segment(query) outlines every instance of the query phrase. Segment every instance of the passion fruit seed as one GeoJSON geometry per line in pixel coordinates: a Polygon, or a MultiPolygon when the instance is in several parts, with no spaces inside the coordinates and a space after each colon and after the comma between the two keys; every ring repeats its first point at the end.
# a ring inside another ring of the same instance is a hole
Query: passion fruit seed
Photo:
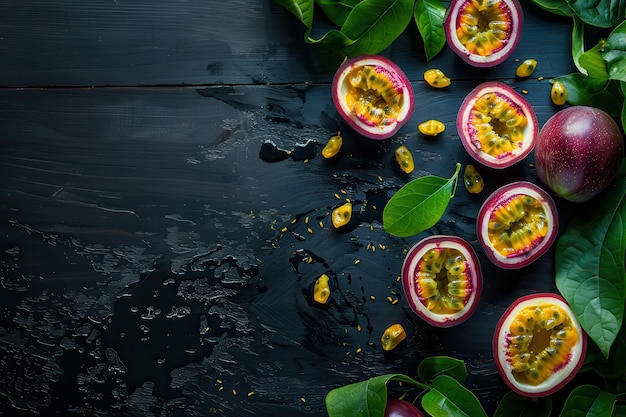
{"type": "Polygon", "coordinates": [[[498,0],[472,0],[466,2],[459,13],[460,18],[457,23],[456,32],[459,41],[470,53],[482,56],[489,56],[503,48],[506,44],[511,35],[510,15],[510,11],[505,2],[498,0]]]}
{"type": "Polygon", "coordinates": [[[551,98],[552,102],[556,105],[564,105],[567,100],[567,92],[562,82],[556,81],[552,84],[551,91],[551,98]]]}
{"type": "Polygon", "coordinates": [[[568,362],[569,354],[573,347],[578,343],[579,335],[566,311],[556,304],[544,304],[536,306],[530,306],[521,310],[514,319],[509,328],[509,333],[506,338],[509,360],[512,366],[514,376],[519,382],[534,385],[542,383],[558,369],[568,362]]]}
{"type": "Polygon", "coordinates": [[[436,314],[448,314],[460,311],[465,307],[468,298],[472,291],[472,282],[468,262],[462,254],[456,249],[439,247],[432,249],[425,253],[418,263],[415,275],[415,283],[418,296],[423,305],[430,311],[436,314]]]}
{"type": "Polygon", "coordinates": [[[327,274],[323,274],[314,282],[313,295],[314,301],[319,304],[323,305],[327,303],[331,292],[329,282],[329,278],[327,274]]]}
{"type": "Polygon", "coordinates": [[[400,167],[402,171],[408,174],[414,170],[414,162],[413,157],[411,153],[407,147],[401,144],[395,151],[395,158],[400,167]]]}
{"type": "Polygon", "coordinates": [[[473,165],[470,164],[465,166],[464,173],[464,184],[468,192],[475,194],[480,193],[484,188],[484,180],[480,174],[473,165]]]}
{"type": "Polygon", "coordinates": [[[480,151],[497,158],[502,158],[516,153],[522,148],[524,141],[524,129],[527,124],[527,119],[522,109],[505,95],[492,91],[484,94],[475,101],[470,117],[471,129],[480,147],[480,151]]]}
{"type": "Polygon", "coordinates": [[[337,155],[341,149],[342,145],[342,137],[340,132],[338,132],[337,135],[333,136],[329,139],[327,143],[322,150],[322,156],[327,159],[331,158],[337,155]]]}
{"type": "Polygon", "coordinates": [[[352,212],[352,205],[349,201],[334,209],[331,216],[332,223],[335,228],[340,228],[345,225],[351,220],[352,212]]]}
{"type": "Polygon", "coordinates": [[[406,334],[405,330],[401,324],[393,324],[386,329],[381,337],[381,341],[382,347],[385,351],[389,351],[393,349],[399,345],[402,341],[406,339],[406,334]]]}
{"type": "Polygon", "coordinates": [[[396,122],[403,106],[402,83],[396,76],[382,66],[364,65],[355,68],[346,76],[345,81],[347,85],[345,100],[347,106],[360,121],[369,126],[383,126],[390,125],[396,122]]]}
{"type": "Polygon", "coordinates": [[[430,119],[418,125],[418,129],[423,135],[432,136],[436,136],[441,133],[445,131],[445,125],[441,121],[430,119]]]}
{"type": "Polygon", "coordinates": [[[516,76],[522,78],[529,77],[533,73],[536,68],[538,62],[534,59],[526,59],[517,67],[516,72],[516,76]]]}
{"type": "Polygon", "coordinates": [[[512,196],[493,208],[488,223],[488,236],[493,249],[505,257],[519,256],[532,250],[547,234],[550,226],[542,203],[532,196],[521,194],[512,196]]]}
{"type": "Polygon", "coordinates": [[[450,78],[445,75],[441,70],[437,69],[429,69],[424,72],[424,79],[431,87],[438,88],[443,88],[448,87],[451,83],[450,78]]]}

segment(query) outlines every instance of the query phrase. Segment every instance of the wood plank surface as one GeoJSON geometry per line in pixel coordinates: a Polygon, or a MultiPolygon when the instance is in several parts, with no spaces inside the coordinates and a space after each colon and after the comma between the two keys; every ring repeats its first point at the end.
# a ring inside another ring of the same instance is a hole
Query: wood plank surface
{"type": "MultiPolygon", "coordinates": [[[[324,398],[329,389],[387,372],[413,374],[422,357],[448,354],[467,361],[469,385],[491,416],[505,389],[491,357],[491,336],[498,317],[517,296],[533,291],[553,291],[553,251],[528,268],[508,273],[497,268],[479,251],[486,282],[479,309],[466,325],[442,330],[424,324],[409,310],[397,277],[407,250],[422,237],[435,233],[464,236],[477,249],[475,216],[486,195],[505,183],[520,179],[536,181],[532,155],[516,167],[502,172],[481,168],[488,181],[483,195],[469,195],[461,185],[438,226],[410,239],[393,238],[382,229],[382,209],[390,196],[409,180],[427,174],[450,177],[456,163],[473,163],[462,147],[454,125],[462,99],[483,80],[501,80],[524,94],[542,124],[558,109],[549,101],[550,78],[574,71],[571,55],[571,21],[555,18],[525,2],[526,21],[522,41],[513,58],[492,69],[470,68],[447,49],[427,63],[415,31],[408,31],[383,53],[403,67],[415,89],[416,109],[411,121],[393,138],[379,143],[359,137],[338,118],[329,90],[335,67],[322,50],[303,42],[304,27],[273,1],[125,0],[5,1],[0,4],[0,167],[0,357],[0,415],[189,416],[326,416],[324,398]],[[306,301],[311,284],[323,271],[331,274],[337,286],[336,304],[326,311],[313,307],[306,301]],[[355,221],[350,229],[340,233],[331,226],[330,211],[348,197],[356,204],[355,221]],[[408,344],[387,354],[379,347],[382,330],[398,321],[408,330],[408,344]],[[444,91],[430,89],[422,80],[424,69],[439,67],[452,77],[452,86],[444,91]],[[339,129],[344,136],[344,154],[332,164],[320,157],[321,148],[339,129]],[[398,170],[392,152],[403,143],[415,154],[416,171],[408,176],[398,170]],[[431,140],[418,134],[417,123],[434,117],[447,126],[443,135],[431,140]],[[532,57],[540,62],[532,79],[520,80],[513,75],[519,60],[532,57]]],[[[573,208],[559,200],[559,211],[565,220],[573,208]]]]}

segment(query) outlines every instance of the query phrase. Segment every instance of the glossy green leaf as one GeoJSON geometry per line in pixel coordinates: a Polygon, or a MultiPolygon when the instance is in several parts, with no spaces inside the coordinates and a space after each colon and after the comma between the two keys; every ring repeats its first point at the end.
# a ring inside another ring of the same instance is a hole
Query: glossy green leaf
{"type": "Polygon", "coordinates": [[[615,28],[609,35],[604,46],[603,58],[606,62],[608,67],[608,72],[611,79],[626,81],[626,21],[615,28]]]}
{"type": "Polygon", "coordinates": [[[422,406],[427,413],[434,417],[488,417],[479,401],[475,395],[453,378],[447,375],[439,375],[433,381],[432,387],[422,398],[422,406]]]}
{"type": "Polygon", "coordinates": [[[574,15],[574,12],[566,0],[532,0],[532,2],[545,10],[557,15],[564,16],[570,16],[574,15]]]}
{"type": "Polygon", "coordinates": [[[315,0],[315,3],[319,5],[321,10],[332,23],[339,27],[343,26],[348,16],[360,0],[315,0]]]}
{"type": "Polygon", "coordinates": [[[432,175],[417,178],[406,184],[395,194],[391,198],[386,205],[383,212],[383,224],[386,231],[394,236],[407,237],[417,234],[435,225],[443,215],[449,203],[455,192],[461,165],[457,163],[455,173],[448,179],[432,175]]]}
{"type": "Polygon", "coordinates": [[[586,72],[589,77],[600,80],[609,80],[609,73],[606,62],[603,57],[602,51],[604,47],[604,41],[602,38],[594,47],[584,52],[579,58],[579,64],[586,72]]]}
{"type": "Polygon", "coordinates": [[[556,270],[556,286],[571,307],[590,338],[597,344],[604,356],[608,357],[610,349],[621,327],[624,314],[624,300],[626,296],[626,277],[624,261],[626,242],[626,178],[623,164],[618,177],[593,205],[587,205],[578,209],[565,230],[557,242],[555,264],[556,270]]]}
{"type": "Polygon", "coordinates": [[[387,374],[371,378],[367,380],[343,386],[329,391],[325,399],[326,408],[329,417],[384,417],[384,413],[387,400],[387,382],[394,380],[409,384],[426,389],[430,387],[402,374],[387,374]]]}
{"type": "Polygon", "coordinates": [[[602,390],[598,387],[593,385],[582,385],[573,389],[567,398],[562,411],[559,417],[582,417],[586,416],[593,417],[611,417],[613,412],[616,396],[602,390]]]}
{"type": "Polygon", "coordinates": [[[587,76],[581,73],[573,73],[567,75],[558,77],[553,80],[561,82],[567,92],[567,102],[572,105],[586,105],[599,108],[603,110],[612,116],[617,117],[621,114],[624,98],[619,85],[615,80],[609,80],[587,76]]]}
{"type": "Polygon", "coordinates": [[[608,28],[618,25],[623,21],[626,14],[626,0],[568,0],[569,5],[580,18],[584,22],[593,26],[604,28],[608,28]]]}
{"type": "Polygon", "coordinates": [[[509,390],[502,398],[499,402],[493,417],[550,417],[552,410],[552,401],[551,397],[530,398],[521,396],[509,390]]]}
{"type": "Polygon", "coordinates": [[[445,32],[443,28],[443,22],[446,9],[442,4],[440,0],[415,0],[414,19],[424,43],[424,48],[427,60],[431,60],[442,50],[446,43],[445,32]]]}
{"type": "Polygon", "coordinates": [[[342,54],[349,57],[365,54],[376,54],[388,47],[408,26],[413,12],[413,0],[363,0],[357,4],[347,18],[340,32],[352,41],[342,48],[342,54]]]}
{"type": "Polygon", "coordinates": [[[424,359],[418,366],[417,372],[420,379],[427,382],[431,382],[439,375],[445,374],[450,376],[459,382],[464,383],[467,377],[467,369],[464,361],[454,358],[446,356],[432,356],[424,359]]]}
{"type": "Polygon", "coordinates": [[[574,63],[576,67],[580,73],[587,75],[587,71],[580,63],[580,57],[584,54],[585,50],[584,38],[585,28],[585,24],[577,16],[573,16],[572,43],[572,56],[574,63]]]}

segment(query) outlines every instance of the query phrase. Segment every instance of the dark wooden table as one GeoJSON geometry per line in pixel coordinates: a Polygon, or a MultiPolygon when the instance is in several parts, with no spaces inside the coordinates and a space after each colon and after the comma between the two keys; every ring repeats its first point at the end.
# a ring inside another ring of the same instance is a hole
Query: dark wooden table
{"type": "MultiPolygon", "coordinates": [[[[570,52],[571,20],[556,18],[524,2],[526,21],[521,42],[513,58],[494,68],[478,70],[463,63],[448,49],[427,63],[415,28],[409,30],[383,53],[401,66],[413,82],[417,105],[412,119],[395,137],[383,142],[366,141],[345,127],[331,102],[330,83],[335,69],[321,50],[303,42],[304,27],[273,1],[23,0],[0,3],[0,236],[0,415],[180,416],[325,416],[324,396],[331,388],[392,371],[413,375],[420,360],[430,355],[449,355],[465,360],[470,374],[467,384],[491,414],[505,390],[491,356],[491,335],[501,313],[518,295],[554,290],[552,251],[528,268],[508,273],[491,265],[476,242],[475,218],[483,198],[502,184],[517,179],[536,180],[531,157],[501,174],[482,169],[487,182],[485,192],[475,197],[461,187],[436,227],[412,238],[393,238],[382,229],[381,212],[389,196],[410,179],[429,173],[449,178],[456,163],[471,163],[454,128],[457,111],[465,95],[483,80],[499,80],[526,92],[541,125],[557,110],[549,100],[550,78],[574,71],[570,52]],[[406,250],[421,238],[436,233],[458,235],[470,241],[479,254],[484,274],[484,290],[478,310],[468,322],[450,329],[436,329],[422,322],[408,309],[398,277],[406,250]],[[310,284],[324,271],[333,272],[338,284],[337,303],[327,311],[310,306],[305,295],[310,284]],[[341,233],[333,229],[328,213],[347,197],[354,201],[356,213],[351,228],[341,233]],[[386,354],[378,342],[384,329],[397,321],[408,331],[408,343],[386,354]],[[326,140],[340,129],[344,136],[344,155],[333,164],[318,154],[326,140]],[[407,177],[396,168],[392,150],[403,142],[416,157],[416,171],[407,177]],[[452,78],[452,87],[443,91],[428,89],[421,78],[425,69],[438,67],[452,78]],[[426,140],[417,133],[417,123],[434,117],[446,123],[447,131],[436,139],[426,140]],[[516,59],[537,58],[536,74],[526,80],[515,79],[516,59]]],[[[571,207],[559,200],[560,215],[566,220],[571,207]]]]}

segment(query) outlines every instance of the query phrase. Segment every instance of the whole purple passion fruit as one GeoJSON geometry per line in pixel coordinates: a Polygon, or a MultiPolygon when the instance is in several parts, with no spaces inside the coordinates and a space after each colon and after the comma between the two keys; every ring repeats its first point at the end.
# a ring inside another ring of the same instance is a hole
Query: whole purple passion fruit
{"type": "Polygon", "coordinates": [[[477,221],[477,235],[480,243],[489,259],[497,266],[504,269],[514,269],[526,266],[538,259],[551,247],[558,233],[558,213],[553,199],[546,192],[536,185],[529,182],[521,181],[508,184],[494,191],[485,201],[479,210],[477,221]]]}
{"type": "Polygon", "coordinates": [[[614,119],[602,110],[586,106],[572,106],[557,112],[542,127],[538,137],[535,152],[535,165],[539,180],[557,195],[572,202],[582,202],[591,199],[607,187],[616,176],[624,156],[624,144],[620,129],[614,119]]]}
{"type": "Polygon", "coordinates": [[[385,57],[374,55],[364,55],[344,61],[334,76],[332,86],[332,97],[338,112],[350,127],[363,136],[373,139],[386,139],[396,133],[412,116],[414,105],[414,92],[410,82],[402,70],[394,63],[385,57]]]}
{"type": "Polygon", "coordinates": [[[466,62],[475,67],[489,67],[497,65],[510,57],[520,41],[523,24],[523,12],[520,3],[516,0],[452,0],[448,6],[444,20],[444,26],[447,43],[452,50],[466,62]]]}
{"type": "Polygon", "coordinates": [[[423,239],[413,246],[408,253],[403,264],[401,276],[404,290],[410,307],[417,315],[430,324],[437,327],[450,327],[461,323],[469,318],[477,306],[482,288],[482,275],[479,261],[471,245],[461,238],[453,236],[437,235],[423,239]]]}
{"type": "Polygon", "coordinates": [[[457,116],[457,128],[462,144],[469,154],[477,161],[486,166],[499,169],[508,167],[524,159],[534,148],[538,131],[538,125],[535,113],[530,104],[522,96],[507,85],[500,82],[487,82],[481,84],[469,93],[464,100],[457,116]]]}
{"type": "Polygon", "coordinates": [[[519,298],[507,309],[497,324],[493,339],[493,351],[494,359],[500,374],[507,386],[520,395],[528,397],[538,397],[547,396],[559,390],[573,378],[582,365],[585,357],[587,341],[584,331],[567,303],[560,295],[549,293],[539,293],[519,298]]]}
{"type": "Polygon", "coordinates": [[[424,417],[423,413],[416,407],[411,403],[407,401],[394,398],[388,398],[384,415],[384,417],[424,417]]]}

